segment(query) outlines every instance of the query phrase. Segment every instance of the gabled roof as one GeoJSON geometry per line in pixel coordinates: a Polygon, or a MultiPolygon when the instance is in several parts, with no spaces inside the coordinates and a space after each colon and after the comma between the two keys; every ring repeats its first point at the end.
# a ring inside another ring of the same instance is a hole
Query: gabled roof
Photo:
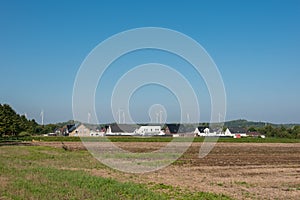
{"type": "Polygon", "coordinates": [[[80,124],[79,123],[75,124],[67,125],[67,129],[69,133],[73,131],[78,127],[79,127],[80,124]]]}
{"type": "Polygon", "coordinates": [[[192,126],[182,124],[181,126],[180,124],[179,133],[189,133],[194,132],[195,128],[196,127],[192,126]]]}
{"type": "Polygon", "coordinates": [[[76,128],[75,124],[69,124],[71,125],[67,125],[67,128],[68,132],[72,132],[75,128],[76,130],[76,128]]]}
{"type": "Polygon", "coordinates": [[[181,124],[166,124],[166,125],[168,128],[170,133],[186,133],[193,132],[195,129],[195,127],[191,126],[189,126],[181,124]]]}
{"type": "Polygon", "coordinates": [[[125,132],[129,133],[134,132],[135,129],[137,128],[136,125],[128,124],[113,124],[109,125],[111,126],[111,131],[116,133],[121,132],[125,132]]]}
{"type": "Polygon", "coordinates": [[[168,128],[170,133],[177,133],[179,129],[179,124],[166,124],[166,125],[168,128]]]}
{"type": "Polygon", "coordinates": [[[199,126],[197,127],[200,133],[204,133],[204,130],[208,127],[204,126],[199,126]]]}

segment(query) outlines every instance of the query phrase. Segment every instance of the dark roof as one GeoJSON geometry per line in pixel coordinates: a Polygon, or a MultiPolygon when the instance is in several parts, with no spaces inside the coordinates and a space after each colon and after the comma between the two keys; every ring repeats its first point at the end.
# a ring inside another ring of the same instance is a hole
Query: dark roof
{"type": "Polygon", "coordinates": [[[193,132],[195,129],[195,127],[191,126],[189,126],[181,124],[166,124],[166,125],[168,128],[170,133],[186,133],[193,132]]]}
{"type": "Polygon", "coordinates": [[[229,129],[231,133],[246,133],[247,131],[245,128],[241,127],[230,127],[232,128],[227,128],[229,129]]]}
{"type": "Polygon", "coordinates": [[[111,127],[111,131],[114,132],[118,133],[119,132],[135,132],[133,131],[137,128],[136,125],[126,124],[112,124],[110,125],[111,127]]]}
{"type": "Polygon", "coordinates": [[[200,133],[203,133],[204,131],[207,127],[205,126],[198,126],[198,129],[200,133]]]}
{"type": "Polygon", "coordinates": [[[72,125],[67,125],[67,128],[68,132],[72,132],[75,128],[76,130],[76,128],[75,124],[70,124],[72,125]]]}
{"type": "Polygon", "coordinates": [[[67,129],[69,133],[76,129],[80,124],[78,122],[77,124],[73,124],[67,125],[67,129]]]}
{"type": "Polygon", "coordinates": [[[181,133],[187,133],[194,132],[194,131],[196,127],[194,126],[185,125],[181,125],[179,131],[181,133]]]}
{"type": "Polygon", "coordinates": [[[166,124],[166,125],[168,128],[170,133],[177,133],[179,129],[179,124],[166,124]]]}

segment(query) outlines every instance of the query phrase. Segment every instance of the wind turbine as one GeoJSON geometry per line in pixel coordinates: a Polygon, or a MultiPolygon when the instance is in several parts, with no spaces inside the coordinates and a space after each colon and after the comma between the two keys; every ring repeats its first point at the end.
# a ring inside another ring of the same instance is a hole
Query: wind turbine
{"type": "Polygon", "coordinates": [[[162,124],[162,110],[159,111],[160,117],[160,124],[162,124]]]}
{"type": "Polygon", "coordinates": [[[218,118],[219,116],[219,124],[221,121],[221,116],[222,116],[219,112],[218,118]]]}
{"type": "Polygon", "coordinates": [[[188,112],[187,115],[187,123],[190,123],[190,116],[188,112]]]}
{"type": "Polygon", "coordinates": [[[42,109],[40,114],[41,118],[42,125],[44,125],[44,113],[43,109],[42,109]]]}
{"type": "Polygon", "coordinates": [[[90,120],[91,116],[90,112],[88,112],[88,124],[90,124],[90,120]]]}
{"type": "MultiPolygon", "coordinates": [[[[117,113],[118,115],[118,123],[121,124],[121,115],[122,109],[118,109],[117,113]]],[[[123,111],[123,121],[125,121],[125,114],[123,111]]]]}
{"type": "Polygon", "coordinates": [[[122,112],[123,118],[123,124],[125,124],[125,112],[124,111],[122,112]]]}

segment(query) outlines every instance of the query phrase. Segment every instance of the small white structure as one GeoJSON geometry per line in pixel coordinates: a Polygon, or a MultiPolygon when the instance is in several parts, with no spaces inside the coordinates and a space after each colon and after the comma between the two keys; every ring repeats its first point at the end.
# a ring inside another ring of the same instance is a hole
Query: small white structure
{"type": "Polygon", "coordinates": [[[225,132],[225,136],[229,136],[235,138],[247,137],[246,130],[242,128],[231,128],[231,132],[229,128],[227,128],[225,132]]]}
{"type": "Polygon", "coordinates": [[[135,130],[134,133],[137,135],[144,135],[142,136],[147,135],[165,135],[165,134],[162,130],[161,132],[161,127],[159,126],[141,126],[140,128],[135,130]]]}
{"type": "Polygon", "coordinates": [[[195,129],[194,133],[198,136],[203,136],[201,137],[210,136],[217,136],[217,133],[212,131],[210,130],[212,129],[210,129],[206,127],[207,128],[201,127],[199,127],[195,129]]]}
{"type": "Polygon", "coordinates": [[[111,126],[109,126],[106,131],[106,133],[112,134],[110,133],[112,133],[111,126]]]}
{"type": "Polygon", "coordinates": [[[90,136],[103,137],[105,134],[105,132],[101,131],[97,131],[91,130],[90,132],[90,136]]]}
{"type": "Polygon", "coordinates": [[[229,129],[225,129],[227,130],[225,132],[220,129],[222,128],[209,129],[211,128],[203,127],[197,127],[194,132],[195,135],[203,137],[208,137],[206,136],[215,137],[232,137],[235,135],[231,133],[229,129]]]}
{"type": "Polygon", "coordinates": [[[205,128],[204,130],[204,134],[206,134],[206,135],[210,134],[210,129],[209,128],[205,128]]]}
{"type": "Polygon", "coordinates": [[[224,136],[229,137],[234,137],[235,135],[236,134],[232,134],[228,128],[225,130],[224,136]]]}
{"type": "Polygon", "coordinates": [[[166,134],[162,131],[160,126],[142,126],[137,129],[136,128],[133,132],[127,131],[129,132],[112,132],[112,130],[111,126],[109,126],[106,131],[105,135],[108,136],[132,136],[136,135],[143,136],[163,135],[165,135],[166,134]]]}
{"type": "Polygon", "coordinates": [[[200,127],[196,127],[194,131],[194,134],[197,136],[205,136],[204,132],[204,128],[200,127]]]}

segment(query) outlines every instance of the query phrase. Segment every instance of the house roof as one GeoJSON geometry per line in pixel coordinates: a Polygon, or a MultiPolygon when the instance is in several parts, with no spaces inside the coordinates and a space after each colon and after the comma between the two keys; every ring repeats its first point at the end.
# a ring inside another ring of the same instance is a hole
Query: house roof
{"type": "Polygon", "coordinates": [[[67,129],[69,133],[73,131],[81,125],[78,123],[75,124],[67,125],[67,129]]]}
{"type": "Polygon", "coordinates": [[[181,124],[166,124],[166,125],[168,128],[170,133],[186,133],[193,132],[195,129],[195,127],[185,125],[181,124]]]}
{"type": "Polygon", "coordinates": [[[245,128],[241,127],[230,127],[232,128],[227,128],[229,129],[231,133],[246,133],[247,131],[245,128]]]}
{"type": "Polygon", "coordinates": [[[111,131],[114,132],[135,132],[133,131],[137,128],[136,125],[128,124],[112,124],[110,125],[111,127],[111,131]]]}
{"type": "Polygon", "coordinates": [[[204,131],[207,127],[205,126],[199,126],[197,127],[200,133],[203,133],[204,131]]]}

